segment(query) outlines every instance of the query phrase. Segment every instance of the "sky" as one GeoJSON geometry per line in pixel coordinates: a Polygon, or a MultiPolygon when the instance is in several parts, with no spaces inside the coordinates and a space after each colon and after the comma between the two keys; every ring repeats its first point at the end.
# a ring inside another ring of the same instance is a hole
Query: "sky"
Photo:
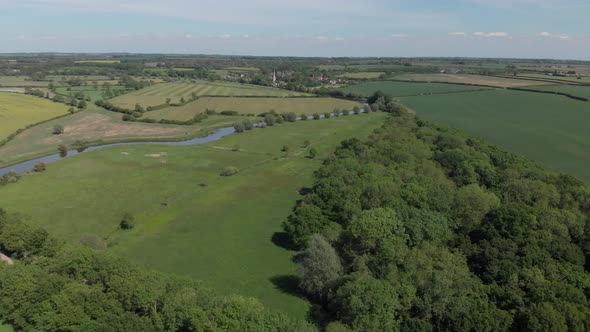
{"type": "Polygon", "coordinates": [[[417,56],[464,57],[543,58],[590,60],[590,0],[295,0],[92,0],[0,0],[0,53],[33,52],[75,52],[94,53],[117,52],[294,56],[358,56],[413,57],[417,56]]]}

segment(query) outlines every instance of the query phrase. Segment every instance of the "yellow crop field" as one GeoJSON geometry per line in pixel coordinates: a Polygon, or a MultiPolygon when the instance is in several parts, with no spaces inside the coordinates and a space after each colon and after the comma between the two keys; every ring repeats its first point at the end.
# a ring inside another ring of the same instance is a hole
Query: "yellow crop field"
{"type": "Polygon", "coordinates": [[[66,105],[53,102],[43,99],[31,96],[13,93],[0,93],[0,141],[19,129],[35,123],[41,122],[67,113],[68,108],[66,105]]]}

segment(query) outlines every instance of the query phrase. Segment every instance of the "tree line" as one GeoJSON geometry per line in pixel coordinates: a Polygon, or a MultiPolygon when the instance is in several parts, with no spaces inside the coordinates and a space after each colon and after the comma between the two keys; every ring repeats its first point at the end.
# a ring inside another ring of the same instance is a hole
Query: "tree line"
{"type": "Polygon", "coordinates": [[[392,109],[392,117],[366,141],[351,139],[344,141],[315,174],[315,183],[298,204],[283,226],[291,247],[300,250],[299,261],[301,272],[300,289],[315,304],[314,317],[329,331],[510,331],[590,331],[590,222],[590,189],[576,178],[546,169],[522,157],[484,143],[480,140],[419,118],[387,100],[386,96],[377,96],[374,101],[392,109]]]}

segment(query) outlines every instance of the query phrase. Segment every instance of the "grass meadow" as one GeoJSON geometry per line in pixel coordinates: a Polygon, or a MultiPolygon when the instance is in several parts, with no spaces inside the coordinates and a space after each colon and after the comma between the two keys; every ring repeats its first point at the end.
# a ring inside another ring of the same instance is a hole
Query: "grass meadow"
{"type": "Polygon", "coordinates": [[[171,138],[189,138],[195,136],[207,134],[212,129],[230,126],[242,117],[212,116],[195,126],[184,126],[155,124],[136,122],[125,122],[121,120],[121,114],[99,109],[92,109],[62,118],[53,120],[26,130],[5,145],[0,148],[0,166],[5,165],[46,155],[56,153],[58,145],[63,144],[69,145],[78,140],[93,142],[112,142],[130,140],[146,140],[152,138],[158,139],[171,138]],[[63,125],[65,132],[60,135],[52,135],[52,129],[55,124],[63,125]]]}
{"type": "Polygon", "coordinates": [[[410,82],[388,81],[377,81],[375,82],[368,82],[350,86],[343,89],[342,90],[347,93],[353,93],[368,97],[377,91],[381,91],[387,94],[395,97],[414,96],[429,94],[441,94],[480,90],[485,88],[473,86],[458,85],[439,83],[418,83],[410,82]]]}
{"type": "Polygon", "coordinates": [[[401,98],[402,102],[423,117],[464,130],[468,133],[482,138],[528,157],[556,170],[572,174],[590,183],[590,153],[590,132],[587,127],[590,122],[590,103],[573,100],[562,96],[506,90],[489,91],[401,98]]]}
{"type": "Polygon", "coordinates": [[[172,103],[178,103],[181,98],[190,99],[194,93],[197,96],[216,96],[239,97],[284,97],[305,96],[306,94],[285,90],[253,85],[228,82],[203,82],[194,83],[168,83],[158,84],[111,99],[112,103],[121,107],[133,109],[138,102],[145,107],[165,104],[167,98],[170,98],[172,103]]]}
{"type": "Polygon", "coordinates": [[[534,90],[547,91],[563,93],[566,93],[571,95],[585,98],[590,99],[590,86],[583,86],[567,85],[560,84],[556,85],[551,85],[539,87],[534,87],[534,90]]]}
{"type": "MultiPolygon", "coordinates": [[[[79,91],[83,92],[86,97],[89,97],[93,101],[104,99],[103,93],[106,91],[106,88],[100,85],[95,88],[91,84],[86,86],[70,87],[60,87],[56,88],[56,92],[63,95],[69,95],[70,93],[74,93],[79,91]]],[[[110,87],[112,91],[117,90],[122,90],[126,89],[122,86],[115,85],[110,87]]]]}
{"type": "Polygon", "coordinates": [[[290,112],[294,112],[298,114],[305,113],[309,114],[331,112],[336,108],[351,109],[356,106],[363,106],[355,102],[333,98],[264,98],[202,97],[195,101],[179,107],[169,107],[164,109],[146,113],[144,117],[158,120],[163,118],[167,119],[184,121],[193,118],[196,114],[204,112],[208,109],[215,110],[219,112],[228,110],[237,111],[243,114],[258,114],[274,110],[279,113],[290,112]]]}
{"type": "Polygon", "coordinates": [[[41,122],[62,115],[67,114],[68,107],[66,105],[53,102],[41,98],[15,93],[0,93],[0,140],[5,138],[19,129],[35,123],[41,122]]]}
{"type": "Polygon", "coordinates": [[[237,293],[260,298],[267,306],[304,319],[309,309],[306,300],[285,291],[295,283],[296,266],[291,260],[293,253],[274,244],[272,238],[299,198],[298,189],[312,185],[312,174],[343,139],[354,137],[363,138],[382,124],[386,114],[372,113],[320,120],[288,123],[235,135],[202,146],[174,146],[140,145],[115,147],[81,154],[49,165],[47,172],[25,176],[17,184],[0,187],[0,203],[12,211],[32,215],[32,221],[44,227],[53,234],[70,241],[78,242],[81,236],[92,234],[111,244],[108,250],[148,267],[200,280],[224,293],[237,293]],[[134,230],[123,232],[117,227],[124,212],[132,213],[137,221],[134,230]],[[227,166],[238,167],[239,174],[229,177],[220,177],[220,171],[227,166]],[[317,159],[306,158],[309,148],[302,147],[307,139],[318,152],[317,159]],[[290,146],[289,155],[281,152],[282,146],[290,146]]]}

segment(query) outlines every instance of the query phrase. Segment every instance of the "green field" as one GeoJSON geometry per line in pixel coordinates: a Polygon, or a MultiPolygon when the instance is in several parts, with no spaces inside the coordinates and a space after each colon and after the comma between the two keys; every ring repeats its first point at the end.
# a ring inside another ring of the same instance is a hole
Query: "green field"
{"type": "Polygon", "coordinates": [[[560,84],[556,85],[552,85],[539,87],[534,87],[534,90],[547,91],[563,93],[569,94],[571,95],[585,98],[590,99],[590,86],[583,86],[567,85],[560,84]]]}
{"type": "Polygon", "coordinates": [[[26,86],[35,87],[42,87],[47,86],[50,82],[42,81],[32,81],[29,77],[25,76],[0,76],[0,86],[5,87],[28,87],[26,86]]]}
{"type": "Polygon", "coordinates": [[[1,325],[1,322],[0,324],[0,332],[12,332],[14,331],[12,327],[8,325],[1,325]]]}
{"type": "Polygon", "coordinates": [[[535,85],[545,85],[551,83],[545,82],[538,82],[527,80],[522,80],[498,77],[478,75],[462,74],[403,74],[401,75],[395,76],[395,80],[414,81],[442,82],[457,83],[483,85],[497,87],[519,87],[535,85]]]}
{"type": "Polygon", "coordinates": [[[412,96],[431,94],[438,94],[453,93],[465,91],[471,91],[480,90],[486,88],[470,86],[436,83],[420,83],[408,82],[386,81],[380,81],[378,82],[368,82],[347,87],[341,90],[347,93],[353,93],[365,96],[370,96],[377,91],[381,91],[387,94],[395,97],[412,96]]]}
{"type": "Polygon", "coordinates": [[[402,98],[402,102],[422,116],[460,129],[533,159],[559,171],[571,174],[590,182],[590,132],[587,127],[590,122],[590,104],[559,96],[504,90],[402,98]]]}
{"type": "Polygon", "coordinates": [[[81,60],[75,61],[75,63],[82,64],[117,64],[121,62],[120,60],[112,60],[102,59],[99,59],[95,60],[81,60]]]}
{"type": "Polygon", "coordinates": [[[0,141],[21,128],[62,115],[66,114],[68,109],[66,105],[57,103],[44,99],[31,96],[14,93],[0,93],[0,141]]]}
{"type": "Polygon", "coordinates": [[[346,73],[338,75],[338,77],[342,78],[357,79],[375,79],[380,78],[380,76],[386,74],[383,72],[352,72],[350,73],[346,73]]]}
{"type": "Polygon", "coordinates": [[[305,318],[308,308],[307,301],[281,291],[280,286],[297,272],[291,258],[293,253],[275,245],[271,240],[274,233],[281,230],[281,223],[289,214],[299,196],[298,189],[312,184],[312,174],[343,139],[354,137],[362,138],[381,125],[386,115],[381,112],[337,118],[284,124],[234,135],[203,146],[123,146],[85,153],[50,165],[45,173],[23,177],[17,184],[0,187],[0,201],[12,211],[31,215],[33,221],[43,226],[53,234],[71,241],[78,241],[84,234],[94,234],[112,244],[111,251],[152,268],[198,279],[224,293],[236,293],[257,297],[271,308],[289,313],[294,317],[305,318]],[[136,216],[136,226],[132,231],[124,232],[118,230],[119,219],[125,211],[136,216]],[[233,177],[222,177],[218,174],[226,166],[235,166],[241,171],[233,177]],[[306,159],[308,149],[301,147],[306,139],[318,152],[318,159],[306,159]],[[285,155],[281,150],[284,145],[290,146],[290,155],[285,155]],[[241,151],[232,151],[237,146],[241,151]]]}
{"type": "Polygon", "coordinates": [[[170,139],[186,139],[196,136],[205,135],[210,131],[216,128],[230,126],[242,117],[212,116],[195,126],[186,126],[155,124],[136,122],[125,122],[121,120],[121,114],[100,109],[92,109],[69,116],[51,121],[28,129],[0,148],[0,166],[10,164],[40,156],[56,153],[59,144],[71,144],[78,140],[84,140],[90,142],[113,142],[129,140],[170,139]],[[52,135],[52,129],[55,124],[60,124],[64,126],[65,132],[60,135],[52,135]]]}
{"type": "Polygon", "coordinates": [[[305,113],[309,114],[331,112],[336,108],[351,109],[356,106],[363,106],[355,102],[340,99],[330,98],[230,98],[204,97],[180,107],[169,107],[164,109],[146,113],[145,117],[153,119],[167,119],[184,121],[193,118],[195,114],[205,112],[207,109],[219,111],[217,112],[228,110],[237,111],[243,114],[258,114],[273,110],[279,113],[294,112],[298,114],[305,113]]]}
{"type": "Polygon", "coordinates": [[[260,86],[227,82],[199,82],[197,83],[165,83],[155,85],[114,98],[110,101],[114,104],[123,107],[133,109],[137,103],[147,107],[165,104],[167,98],[170,98],[172,103],[178,103],[182,97],[187,100],[192,97],[193,93],[197,96],[221,96],[236,97],[240,96],[249,97],[280,97],[305,96],[306,94],[260,86]]]}
{"type": "Polygon", "coordinates": [[[546,80],[559,81],[567,82],[580,83],[590,84],[590,77],[584,76],[579,79],[576,77],[572,77],[554,76],[542,74],[524,73],[523,74],[519,74],[517,77],[519,76],[525,78],[537,78],[546,80]]]}

